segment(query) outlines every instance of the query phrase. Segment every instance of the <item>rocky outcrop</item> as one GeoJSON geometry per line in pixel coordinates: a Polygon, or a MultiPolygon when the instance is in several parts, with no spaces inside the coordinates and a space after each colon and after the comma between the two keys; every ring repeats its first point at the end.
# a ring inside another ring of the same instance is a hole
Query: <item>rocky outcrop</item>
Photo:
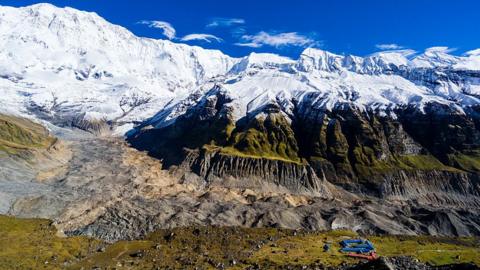
{"type": "Polygon", "coordinates": [[[402,201],[415,200],[425,204],[442,205],[448,204],[463,207],[480,206],[480,202],[478,199],[480,196],[480,179],[478,174],[471,174],[463,172],[429,170],[405,171],[399,170],[389,174],[385,174],[379,177],[376,181],[381,181],[380,190],[381,197],[391,200],[398,200],[402,201]]]}
{"type": "Polygon", "coordinates": [[[79,116],[81,117],[76,117],[72,119],[64,119],[66,120],[64,126],[75,128],[89,132],[90,132],[96,135],[108,134],[111,133],[111,123],[109,123],[105,120],[103,119],[97,120],[99,119],[94,119],[88,120],[83,117],[85,116],[79,116]]]}
{"type": "Polygon", "coordinates": [[[290,190],[296,192],[305,192],[312,191],[320,194],[325,197],[331,197],[329,188],[326,185],[325,177],[319,178],[314,171],[308,164],[296,163],[291,161],[287,161],[257,157],[246,157],[224,154],[219,151],[215,152],[204,150],[201,151],[195,150],[190,150],[185,162],[181,165],[204,177],[208,183],[239,188],[252,188],[261,189],[265,182],[285,187],[290,190]],[[236,179],[236,181],[227,181],[230,179],[236,179]]]}
{"type": "Polygon", "coordinates": [[[85,113],[80,114],[76,114],[72,112],[67,109],[61,107],[55,103],[49,108],[42,107],[32,103],[27,108],[29,112],[37,117],[42,120],[47,121],[59,127],[63,127],[67,128],[78,129],[91,133],[95,135],[99,135],[110,134],[112,128],[115,123],[104,119],[91,119],[87,118],[85,113]]]}

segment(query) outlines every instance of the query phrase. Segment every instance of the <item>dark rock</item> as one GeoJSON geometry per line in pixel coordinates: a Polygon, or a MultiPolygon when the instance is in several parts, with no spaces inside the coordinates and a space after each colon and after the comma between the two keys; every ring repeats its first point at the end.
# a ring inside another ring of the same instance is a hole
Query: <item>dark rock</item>
{"type": "Polygon", "coordinates": [[[130,257],[135,258],[142,258],[144,255],[144,251],[139,250],[129,254],[130,257]]]}

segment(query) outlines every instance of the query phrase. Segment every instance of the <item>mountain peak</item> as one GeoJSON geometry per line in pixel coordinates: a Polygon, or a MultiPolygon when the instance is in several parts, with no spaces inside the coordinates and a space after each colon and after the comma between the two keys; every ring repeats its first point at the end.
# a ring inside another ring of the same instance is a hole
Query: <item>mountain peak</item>
{"type": "Polygon", "coordinates": [[[257,53],[251,52],[248,56],[241,58],[239,62],[234,65],[230,72],[231,73],[239,73],[245,71],[249,69],[261,69],[268,68],[266,69],[278,68],[282,66],[282,65],[286,65],[295,63],[295,61],[287,57],[280,56],[276,54],[268,53],[257,53]]]}
{"type": "Polygon", "coordinates": [[[424,53],[419,55],[412,60],[412,63],[417,67],[429,68],[438,67],[451,67],[458,63],[460,59],[459,57],[448,54],[454,50],[447,47],[439,46],[435,47],[427,48],[424,53]]]}
{"type": "Polygon", "coordinates": [[[306,48],[302,53],[298,61],[299,62],[298,69],[304,71],[310,71],[314,69],[318,70],[331,71],[339,70],[342,65],[343,56],[337,55],[327,51],[319,49],[313,48],[306,48]]]}
{"type": "Polygon", "coordinates": [[[60,8],[50,3],[38,3],[23,7],[23,9],[41,10],[45,11],[62,10],[64,9],[62,8],[60,8]]]}

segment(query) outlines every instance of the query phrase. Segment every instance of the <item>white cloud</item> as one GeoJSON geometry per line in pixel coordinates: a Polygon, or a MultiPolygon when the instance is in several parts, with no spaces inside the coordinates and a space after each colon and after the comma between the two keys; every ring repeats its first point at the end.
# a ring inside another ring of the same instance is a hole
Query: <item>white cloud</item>
{"type": "Polygon", "coordinates": [[[228,27],[234,25],[236,25],[245,24],[245,20],[240,18],[214,18],[210,20],[210,22],[205,26],[210,28],[215,27],[228,27]]]}
{"type": "Polygon", "coordinates": [[[241,37],[242,41],[234,45],[240,46],[257,48],[261,47],[265,45],[276,47],[289,46],[293,46],[306,47],[318,44],[318,42],[306,36],[298,34],[297,32],[291,32],[272,34],[268,33],[264,31],[262,31],[254,35],[244,35],[241,37]]]}
{"type": "Polygon", "coordinates": [[[247,47],[258,48],[262,46],[262,44],[255,43],[251,42],[247,43],[235,43],[234,45],[243,47],[247,47]]]}
{"type": "MultiPolygon", "coordinates": [[[[144,20],[137,23],[142,24],[149,26],[148,27],[161,29],[164,36],[171,40],[173,39],[177,39],[176,36],[176,31],[174,27],[169,23],[164,21],[159,21],[151,20],[153,21],[144,20]]],[[[216,36],[210,34],[196,33],[192,33],[194,34],[190,34],[186,35],[179,40],[184,41],[200,40],[209,43],[213,41],[220,42],[222,41],[222,39],[216,36]]]]}
{"type": "Polygon", "coordinates": [[[142,24],[143,24],[147,25],[152,28],[156,28],[161,29],[164,36],[171,40],[171,39],[175,38],[176,32],[175,28],[169,23],[164,21],[150,21],[144,20],[137,23],[142,24]]]}
{"type": "Polygon", "coordinates": [[[382,50],[399,50],[404,48],[404,47],[397,44],[391,43],[393,44],[379,44],[375,45],[376,48],[382,50]]]}
{"type": "Polygon", "coordinates": [[[213,41],[220,42],[222,41],[222,39],[216,36],[209,34],[201,34],[195,33],[193,34],[189,34],[181,38],[182,41],[188,41],[197,40],[204,41],[209,43],[213,41]]]}
{"type": "Polygon", "coordinates": [[[456,50],[456,48],[451,48],[444,46],[439,46],[435,47],[432,47],[425,49],[425,53],[442,53],[447,54],[456,50]]]}

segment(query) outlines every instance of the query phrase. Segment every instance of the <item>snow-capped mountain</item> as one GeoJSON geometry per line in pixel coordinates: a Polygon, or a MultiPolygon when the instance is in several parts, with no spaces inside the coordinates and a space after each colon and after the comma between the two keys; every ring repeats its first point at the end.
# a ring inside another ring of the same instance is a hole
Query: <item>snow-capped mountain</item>
{"type": "MultiPolygon", "coordinates": [[[[425,104],[436,103],[448,105],[460,112],[466,107],[480,103],[480,66],[477,66],[478,56],[459,57],[440,53],[433,53],[429,50],[423,54],[412,56],[413,52],[409,50],[381,52],[365,57],[337,55],[323,50],[307,48],[296,61],[276,55],[253,53],[241,59],[230,71],[222,81],[216,81],[216,85],[232,99],[231,105],[234,116],[237,120],[254,112],[258,112],[262,107],[274,104],[280,105],[283,111],[288,114],[293,110],[295,102],[314,98],[307,103],[323,110],[332,110],[337,104],[350,103],[363,110],[369,109],[392,112],[395,107],[409,105],[422,109],[425,104]]],[[[188,109],[184,101],[166,107],[152,120],[159,126],[163,126],[188,109]]],[[[202,102],[203,95],[198,90],[185,100],[192,106],[195,102],[202,102]]],[[[212,94],[210,86],[204,85],[204,94],[212,94]]]]}
{"type": "Polygon", "coordinates": [[[84,12],[69,8],[58,8],[49,4],[38,4],[22,8],[0,7],[0,93],[2,97],[0,101],[3,110],[26,112],[26,108],[33,105],[47,111],[52,114],[72,112],[93,119],[121,119],[125,121],[141,120],[157,111],[160,106],[192,89],[210,78],[226,73],[236,61],[218,51],[208,50],[167,41],[136,37],[126,29],[109,23],[94,13],[84,12]],[[128,113],[132,109],[136,111],[128,113]]]}
{"type": "Polygon", "coordinates": [[[128,125],[118,129],[124,131],[132,127],[131,123],[145,120],[160,111],[155,118],[160,126],[170,123],[190,106],[200,101],[204,93],[215,87],[220,87],[233,99],[232,104],[237,119],[272,102],[281,104],[285,111],[292,110],[294,100],[314,97],[313,106],[329,109],[340,103],[349,102],[360,108],[374,108],[383,110],[405,104],[422,106],[427,103],[434,102],[456,106],[460,112],[463,107],[480,103],[480,53],[473,51],[462,57],[449,55],[447,48],[439,47],[431,48],[420,54],[407,50],[381,52],[365,57],[337,55],[323,50],[308,48],[295,60],[273,54],[252,54],[240,59],[230,57],[220,52],[168,41],[137,37],[124,28],[111,24],[96,14],[68,8],[58,8],[49,4],[38,4],[22,8],[0,7],[0,105],[2,111],[51,119],[79,119],[93,121],[110,121],[128,125]]]}

